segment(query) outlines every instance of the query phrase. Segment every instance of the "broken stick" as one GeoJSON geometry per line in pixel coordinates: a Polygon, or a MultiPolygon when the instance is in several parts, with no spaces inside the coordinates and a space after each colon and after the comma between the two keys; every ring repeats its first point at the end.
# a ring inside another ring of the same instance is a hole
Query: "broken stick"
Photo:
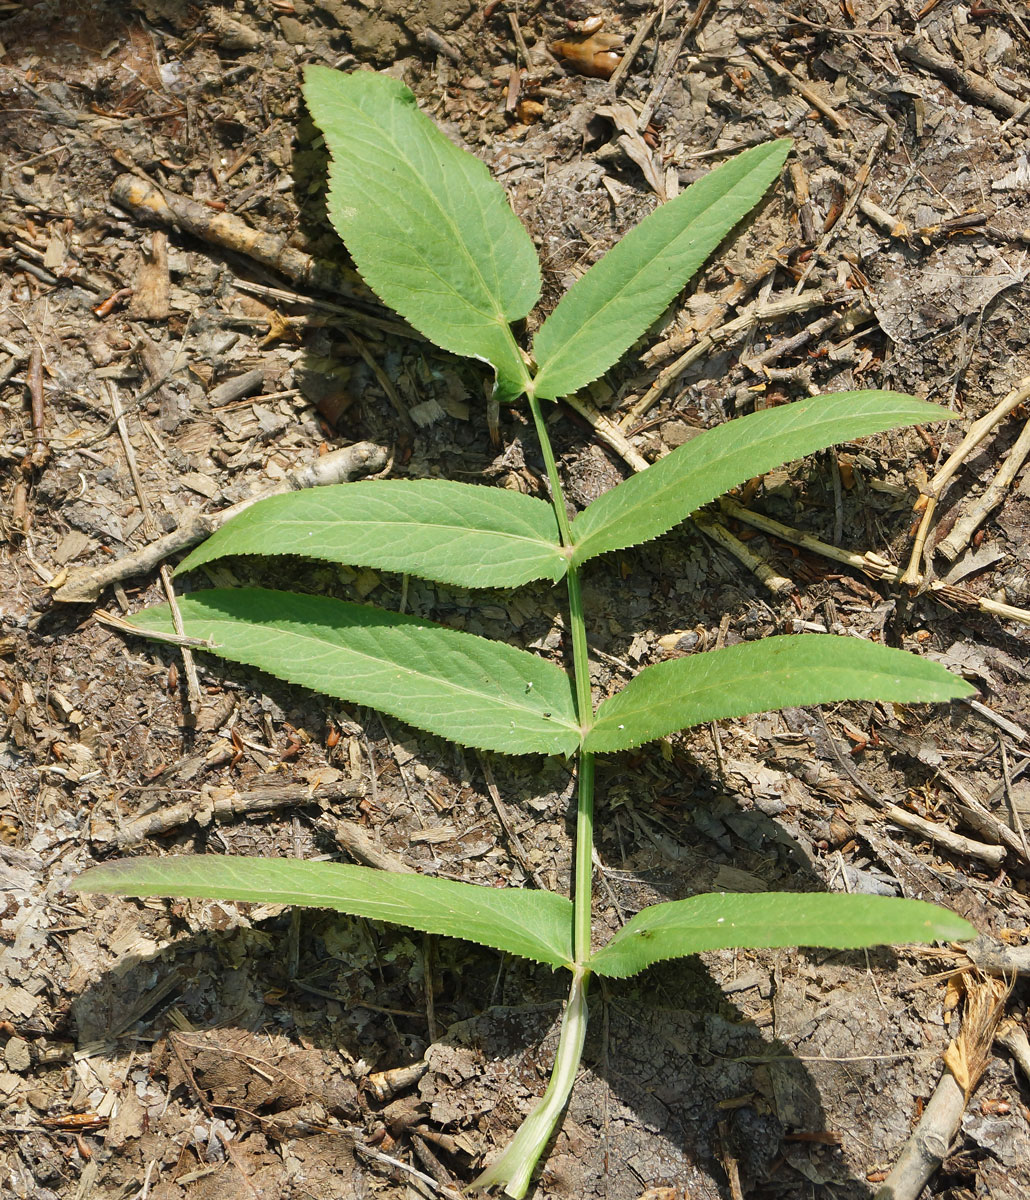
{"type": "Polygon", "coordinates": [[[274,781],[261,783],[246,791],[225,795],[214,789],[189,801],[158,807],[124,822],[111,822],[105,814],[94,813],[90,831],[91,839],[98,845],[123,849],[137,845],[153,837],[164,835],[190,823],[206,827],[214,820],[221,822],[255,814],[276,812],[284,808],[326,804],[360,795],[363,786],[359,780],[344,779],[335,783],[319,785],[313,788],[305,784],[290,784],[274,781]]]}
{"type": "Polygon", "coordinates": [[[289,245],[287,239],[254,228],[235,215],[219,211],[132,174],[123,174],[116,179],[111,191],[112,201],[137,217],[155,219],[165,226],[178,228],[204,241],[244,255],[288,278],[297,286],[317,288],[328,293],[370,303],[375,301],[356,274],[319,260],[289,245]]]}
{"type": "Polygon", "coordinates": [[[953,59],[938,52],[926,38],[917,37],[899,47],[899,55],[910,62],[943,78],[952,90],[1011,119],[1019,119],[1026,111],[1026,106],[1021,100],[1004,92],[985,77],[956,63],[953,59]]]}
{"type": "Polygon", "coordinates": [[[922,490],[925,503],[920,524],[914,539],[909,564],[900,578],[901,584],[918,587],[923,577],[920,567],[927,538],[937,504],[951,480],[974,451],[1001,422],[1030,396],[1030,376],[1027,376],[992,410],[971,424],[962,440],[931,480],[922,490]]]}
{"type": "Polygon", "coordinates": [[[999,472],[980,498],[957,520],[950,533],[937,544],[936,550],[950,561],[954,561],[970,543],[980,525],[996,507],[1001,504],[1017,474],[1030,454],[1030,421],[1028,421],[1006,458],[999,472]]]}
{"type": "Polygon", "coordinates": [[[979,1081],[990,1058],[991,1048],[1011,987],[1009,982],[990,977],[985,979],[967,975],[962,978],[965,991],[965,1009],[959,1034],[944,1055],[945,1071],[894,1167],[875,1194],[875,1200],[915,1200],[944,1160],[960,1128],[967,1101],[979,1081]]]}
{"type": "Polygon", "coordinates": [[[174,531],[113,562],[81,568],[69,573],[53,593],[53,599],[65,603],[95,602],[106,587],[157,568],[170,556],[197,544],[230,519],[259,500],[283,492],[350,481],[354,477],[382,470],[387,462],[387,450],[373,443],[363,442],[327,454],[307,465],[290,471],[281,485],[248,498],[216,514],[190,511],[174,531]]]}
{"type": "MultiPolygon", "coordinates": [[[[761,513],[744,507],[730,497],[723,497],[717,502],[724,515],[738,520],[780,539],[827,558],[850,566],[877,580],[893,583],[901,582],[901,570],[871,550],[861,554],[828,544],[807,533],[797,530],[761,513]]],[[[1004,619],[1030,625],[1030,611],[977,595],[967,589],[948,584],[940,580],[933,580],[928,585],[928,590],[947,602],[965,608],[977,610],[1004,619]]]]}

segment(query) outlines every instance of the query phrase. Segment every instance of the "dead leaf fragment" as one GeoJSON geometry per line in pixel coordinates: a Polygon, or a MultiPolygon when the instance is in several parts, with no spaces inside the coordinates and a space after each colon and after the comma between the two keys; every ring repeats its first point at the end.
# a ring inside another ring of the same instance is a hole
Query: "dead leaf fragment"
{"type": "Polygon", "coordinates": [[[615,52],[615,48],[621,48],[625,42],[622,36],[595,31],[589,34],[571,35],[549,45],[548,49],[568,67],[577,73],[588,77],[609,79],[622,61],[622,55],[615,52]]]}

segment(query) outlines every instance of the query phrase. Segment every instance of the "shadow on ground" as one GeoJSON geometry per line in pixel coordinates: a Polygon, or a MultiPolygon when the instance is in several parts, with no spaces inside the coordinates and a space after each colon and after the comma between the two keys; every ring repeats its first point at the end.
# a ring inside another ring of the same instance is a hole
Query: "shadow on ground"
{"type": "MultiPolygon", "coordinates": [[[[444,1135],[435,1152],[462,1183],[477,1167],[467,1150],[488,1155],[508,1138],[547,1082],[564,988],[562,976],[449,939],[437,939],[318,912],[254,920],[252,927],[198,933],[198,922],[229,926],[238,918],[232,904],[172,904],[174,942],[157,952],[133,956],[95,981],[71,1006],[80,1044],[106,1039],[129,1011],[141,1021],[122,1037],[161,1037],[154,1059],[164,1068],[154,1100],[165,1112],[174,1092],[239,1125],[236,1145],[296,1137],[299,1106],[314,1101],[366,1143],[404,1140],[444,1135]],[[421,1078],[378,1100],[367,1085],[368,1072],[417,1064],[424,1057],[429,1067],[421,1078]],[[433,1038],[427,1017],[426,971],[432,979],[433,1038]]],[[[869,1186],[852,1172],[826,1126],[819,1078],[774,1035],[801,1035],[806,1006],[783,1007],[798,974],[796,955],[781,953],[756,970],[752,955],[725,992],[719,981],[734,955],[725,953],[655,966],[636,979],[594,983],[584,1071],[540,1178],[545,1194],[634,1196],[655,1185],[685,1186],[691,1196],[731,1197],[727,1171],[737,1171],[746,1196],[772,1196],[804,1186],[832,1184],[835,1196],[867,1197],[869,1186]],[[768,998],[776,1017],[748,1018],[768,998]]],[[[786,874],[770,854],[770,887],[808,892],[819,884],[813,872],[797,865],[786,874]]],[[[662,876],[665,899],[691,893],[697,877],[688,865],[668,866],[662,876]]],[[[805,958],[807,979],[825,963],[835,971],[862,958],[818,952],[805,958]]],[[[783,829],[759,814],[751,814],[773,845],[785,848],[783,829]]],[[[895,965],[890,951],[876,951],[867,962],[885,970],[895,965]]],[[[872,1082],[858,1063],[851,1071],[852,1087],[872,1082]]],[[[351,1137],[337,1137],[336,1148],[352,1164],[351,1137]]],[[[132,1146],[121,1147],[121,1171],[130,1165],[132,1146]]],[[[850,1014],[837,1009],[825,1018],[847,1024],[850,1014]]],[[[160,1137],[162,1118],[151,1121],[151,1138],[160,1137]]],[[[697,862],[705,858],[703,838],[694,848],[697,862]]],[[[193,1146],[199,1170],[205,1148],[193,1146]]],[[[703,805],[695,782],[692,806],[703,805]]]]}

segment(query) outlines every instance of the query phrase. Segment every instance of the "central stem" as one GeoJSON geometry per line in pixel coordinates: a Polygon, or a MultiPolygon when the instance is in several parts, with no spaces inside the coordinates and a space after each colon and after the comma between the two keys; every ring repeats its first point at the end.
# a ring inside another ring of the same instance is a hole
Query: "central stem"
{"type": "MultiPolygon", "coordinates": [[[[592,876],[594,784],[594,755],[580,749],[578,756],[578,802],[574,853],[573,918],[574,957],[577,968],[585,965],[591,953],[592,876]]],[[[585,618],[578,566],[570,562],[566,578],[568,592],[576,706],[580,727],[585,730],[593,715],[585,618]]],[[[552,502],[563,546],[571,550],[573,540],[557,465],[539,402],[535,396],[529,395],[529,402],[549,481],[552,502]]]]}
{"type": "MultiPolygon", "coordinates": [[[[573,869],[573,946],[572,983],[562,1022],[556,1058],[548,1088],[503,1153],[471,1185],[475,1190],[501,1186],[506,1195],[519,1200],[526,1195],[536,1163],[544,1152],[570,1096],[581,1059],[587,1027],[587,989],[590,975],[592,892],[594,755],[581,749],[578,753],[578,794],[573,869]]],[[[579,727],[585,735],[593,716],[587,640],[579,571],[572,559],[573,539],[555,458],[538,400],[530,390],[528,398],[549,480],[552,503],[562,543],[570,557],[567,575],[575,698],[579,727]]]]}

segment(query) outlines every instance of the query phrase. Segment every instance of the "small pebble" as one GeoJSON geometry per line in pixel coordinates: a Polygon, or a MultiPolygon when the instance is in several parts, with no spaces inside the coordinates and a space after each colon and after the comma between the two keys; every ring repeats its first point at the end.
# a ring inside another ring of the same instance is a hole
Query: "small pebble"
{"type": "Polygon", "coordinates": [[[4,1057],[7,1065],[11,1071],[25,1073],[31,1066],[31,1054],[28,1042],[18,1036],[9,1038],[4,1051],[4,1057]]]}

